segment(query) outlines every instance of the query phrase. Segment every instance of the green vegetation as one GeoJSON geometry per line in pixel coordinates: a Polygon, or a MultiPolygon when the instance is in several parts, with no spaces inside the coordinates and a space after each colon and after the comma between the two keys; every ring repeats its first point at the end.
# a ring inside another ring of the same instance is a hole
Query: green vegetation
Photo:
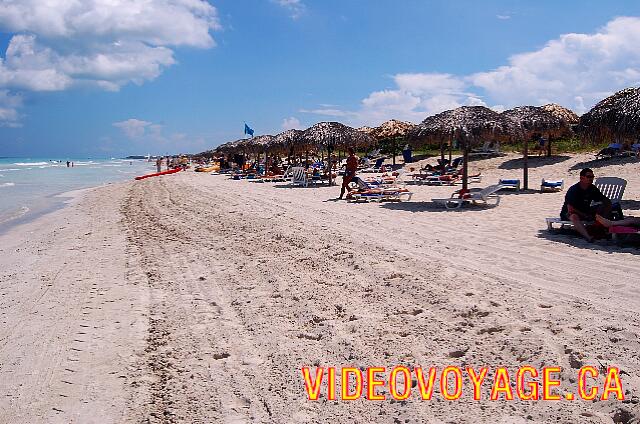
{"type": "MultiPolygon", "coordinates": [[[[589,143],[582,140],[578,137],[570,137],[572,138],[552,139],[552,155],[557,155],[569,153],[585,153],[598,151],[607,146],[609,142],[603,142],[595,144],[589,143]]],[[[418,147],[413,149],[413,156],[421,158],[434,157],[440,156],[440,144],[431,144],[418,147]]],[[[500,151],[507,153],[513,153],[522,154],[524,146],[522,141],[508,143],[500,143],[500,151]]],[[[391,156],[393,149],[393,144],[391,140],[384,140],[378,144],[377,148],[381,149],[381,155],[391,156]]],[[[401,155],[403,147],[408,143],[399,138],[396,143],[396,155],[401,155]]],[[[533,155],[537,153],[537,141],[531,140],[529,143],[529,154],[533,155]]],[[[455,157],[462,155],[462,151],[458,149],[452,149],[452,156],[455,157]]],[[[363,156],[376,148],[374,148],[359,152],[358,155],[363,156]]],[[[449,155],[448,146],[445,146],[445,157],[449,155]]]]}

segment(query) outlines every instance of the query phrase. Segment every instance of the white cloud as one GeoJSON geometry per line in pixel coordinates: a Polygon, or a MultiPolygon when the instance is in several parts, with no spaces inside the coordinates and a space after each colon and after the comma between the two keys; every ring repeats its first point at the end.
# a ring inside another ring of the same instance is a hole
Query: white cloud
{"type": "Polygon", "coordinates": [[[215,44],[208,31],[220,28],[215,7],[203,0],[63,0],[0,0],[0,26],[11,32],[27,32],[37,34],[48,39],[84,40],[87,45],[99,41],[106,42],[122,40],[133,40],[152,45],[183,45],[199,47],[210,47],[215,44]]]}
{"type": "MultiPolygon", "coordinates": [[[[122,142],[119,148],[131,150],[132,146],[140,152],[195,152],[199,150],[203,150],[206,146],[206,140],[202,137],[191,137],[187,134],[179,132],[167,133],[164,125],[133,118],[127,120],[114,123],[112,125],[120,129],[124,134],[128,140],[126,146],[122,142]]],[[[103,148],[114,148],[112,138],[105,138],[103,143],[103,148]]]]}
{"type": "Polygon", "coordinates": [[[396,88],[392,89],[374,92],[361,101],[361,107],[355,111],[346,111],[337,107],[308,110],[301,110],[304,112],[344,118],[350,125],[358,127],[364,125],[375,126],[385,121],[393,118],[413,122],[419,122],[427,116],[464,105],[485,105],[484,101],[475,94],[468,92],[468,84],[461,78],[450,74],[428,73],[404,73],[393,76],[396,88]]]}
{"type": "Polygon", "coordinates": [[[394,79],[396,84],[400,90],[407,91],[419,95],[427,95],[435,93],[446,93],[454,95],[462,94],[465,88],[465,83],[459,78],[451,74],[429,73],[414,73],[410,74],[407,73],[394,75],[394,79]]]}
{"type": "Polygon", "coordinates": [[[507,20],[511,19],[511,16],[507,14],[500,14],[496,15],[496,18],[500,20],[507,20]]]}
{"type": "Polygon", "coordinates": [[[216,9],[205,0],[15,0],[0,0],[0,31],[14,33],[10,40],[4,58],[0,57],[0,88],[30,91],[61,91],[77,86],[92,86],[107,90],[116,90],[129,83],[141,84],[159,76],[164,68],[175,64],[172,47],[187,46],[198,48],[209,48],[216,45],[209,32],[220,28],[216,9]]]}
{"type": "Polygon", "coordinates": [[[22,105],[23,101],[21,95],[12,94],[7,90],[0,90],[0,126],[9,127],[17,127],[21,126],[19,122],[20,116],[18,110],[22,105]]]}
{"type": "Polygon", "coordinates": [[[301,0],[271,0],[272,2],[277,4],[287,9],[290,14],[291,18],[295,20],[302,16],[306,10],[306,6],[302,2],[301,0]]]}
{"type": "Polygon", "coordinates": [[[0,86],[36,91],[65,90],[74,85],[91,84],[103,89],[114,90],[130,82],[139,84],[157,77],[163,68],[174,64],[172,46],[188,46],[202,48],[212,47],[216,44],[208,31],[220,28],[215,7],[203,0],[47,0],[24,0],[20,1],[0,0],[0,29],[18,33],[11,38],[4,59],[0,63],[0,86]]]}
{"type": "Polygon", "coordinates": [[[489,71],[463,76],[434,73],[401,73],[394,76],[395,89],[375,91],[361,101],[361,106],[356,110],[345,110],[337,106],[312,110],[301,110],[305,112],[345,118],[352,126],[375,125],[392,118],[418,122],[430,115],[464,105],[488,105],[493,109],[499,111],[519,105],[539,105],[554,102],[583,113],[603,98],[623,88],[640,85],[640,17],[621,17],[610,21],[604,28],[593,34],[565,34],[549,42],[540,50],[514,55],[508,59],[508,64],[489,71]]]}
{"type": "Polygon", "coordinates": [[[297,118],[293,117],[288,117],[283,120],[281,127],[283,130],[294,129],[300,129],[301,127],[301,123],[297,118]]]}
{"type": "Polygon", "coordinates": [[[575,109],[579,113],[584,112],[602,98],[622,88],[640,84],[640,35],[640,18],[630,17],[623,17],[612,20],[596,34],[566,34],[549,42],[541,50],[515,55],[509,59],[509,64],[488,72],[477,73],[469,77],[470,83],[483,89],[489,98],[509,106],[524,104],[540,104],[550,102],[556,102],[575,109]]]}
{"type": "Polygon", "coordinates": [[[117,122],[112,124],[113,126],[118,128],[122,130],[127,137],[131,139],[142,138],[145,134],[145,129],[149,127],[157,132],[157,126],[152,126],[151,122],[131,118],[125,121],[117,122]]]}

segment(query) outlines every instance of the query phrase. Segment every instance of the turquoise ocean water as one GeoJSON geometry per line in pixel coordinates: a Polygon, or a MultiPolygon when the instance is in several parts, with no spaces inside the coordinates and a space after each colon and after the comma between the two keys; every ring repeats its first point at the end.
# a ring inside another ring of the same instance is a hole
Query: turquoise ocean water
{"type": "Polygon", "coordinates": [[[134,176],[155,172],[155,163],[144,160],[112,159],[67,159],[74,162],[72,167],[67,167],[65,159],[61,161],[48,158],[12,158],[0,157],[0,230],[5,230],[9,227],[55,209],[63,205],[66,198],[58,196],[69,191],[98,186],[113,182],[132,180],[134,176]]]}

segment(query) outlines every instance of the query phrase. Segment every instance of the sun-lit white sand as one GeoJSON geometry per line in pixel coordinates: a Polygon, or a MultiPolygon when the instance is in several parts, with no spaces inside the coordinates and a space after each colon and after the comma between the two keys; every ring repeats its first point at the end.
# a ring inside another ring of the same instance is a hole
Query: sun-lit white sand
{"type": "MultiPolygon", "coordinates": [[[[640,274],[637,245],[620,247],[607,240],[592,245],[571,234],[548,234],[543,218],[558,215],[565,192],[503,194],[500,206],[447,211],[434,205],[429,199],[449,196],[456,187],[409,186],[415,193],[411,202],[354,204],[335,200],[339,187],[291,188],[279,184],[232,181],[226,177],[186,172],[174,175],[108,186],[88,192],[68,207],[0,235],[0,422],[384,422],[417,423],[610,422],[639,415],[638,406],[640,383],[640,274]],[[488,385],[481,401],[472,401],[467,385],[460,401],[444,401],[436,387],[432,401],[421,401],[416,391],[407,401],[328,401],[324,392],[318,402],[307,400],[300,369],[304,366],[400,366],[506,367],[513,373],[521,366],[561,366],[562,393],[576,391],[576,377],[579,366],[619,367],[627,401],[488,401],[488,385]]],[[[530,188],[538,188],[541,178],[563,178],[570,187],[585,162],[597,176],[620,176],[628,180],[623,206],[627,214],[640,216],[640,163],[634,158],[590,163],[593,155],[571,155],[530,160],[530,188]]],[[[470,171],[483,173],[482,186],[496,183],[499,178],[521,178],[521,165],[516,155],[473,162],[470,171]]]]}

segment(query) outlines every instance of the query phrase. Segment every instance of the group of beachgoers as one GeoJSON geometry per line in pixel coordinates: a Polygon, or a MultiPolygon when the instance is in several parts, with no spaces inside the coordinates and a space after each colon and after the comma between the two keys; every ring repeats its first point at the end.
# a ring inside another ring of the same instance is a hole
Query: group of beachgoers
{"type": "Polygon", "coordinates": [[[189,164],[189,159],[184,156],[177,158],[170,156],[166,157],[157,157],[155,162],[157,170],[157,172],[161,172],[163,164],[166,164],[166,170],[173,169],[179,167],[186,170],[189,164]]]}

